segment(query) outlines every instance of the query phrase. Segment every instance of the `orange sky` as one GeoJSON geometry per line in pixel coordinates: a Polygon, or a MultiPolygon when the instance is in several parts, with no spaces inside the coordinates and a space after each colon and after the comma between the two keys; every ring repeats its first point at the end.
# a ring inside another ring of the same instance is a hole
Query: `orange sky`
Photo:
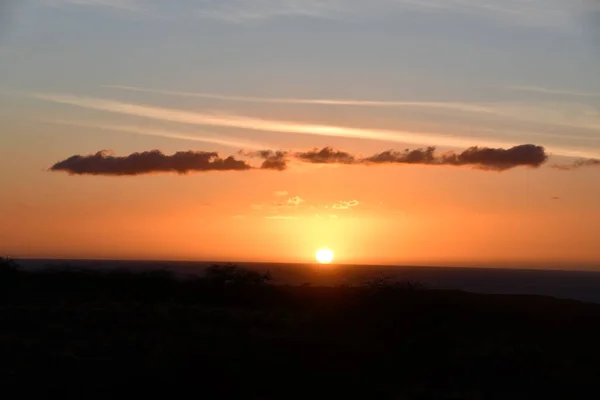
{"type": "Polygon", "coordinates": [[[600,59],[595,25],[588,25],[591,2],[566,2],[485,0],[417,2],[406,0],[303,2],[230,0],[162,3],[131,0],[54,0],[50,2],[15,2],[0,34],[0,183],[0,255],[33,257],[312,262],[317,248],[331,247],[339,263],[599,267],[600,258],[600,84],[597,75],[600,59]],[[68,175],[70,156],[94,154],[111,149],[120,163],[133,153],[160,150],[163,162],[176,152],[217,152],[223,157],[233,155],[244,170],[193,172],[183,175],[145,171],[134,176],[68,175]],[[350,154],[352,162],[323,165],[307,162],[296,154],[328,146],[350,154]],[[288,151],[286,171],[259,170],[263,160],[240,155],[263,149],[288,151]],[[404,150],[436,146],[435,158],[410,164],[401,159],[404,150]],[[490,161],[505,149],[516,149],[511,156],[520,159],[502,168],[490,161]],[[492,153],[463,157],[462,151],[473,146],[493,148],[492,153]],[[580,159],[587,161],[571,171],[552,168],[554,164],[570,165],[580,159]],[[394,163],[373,156],[396,149],[394,163]]]}
{"type": "MultiPolygon", "coordinates": [[[[105,146],[84,142],[71,132],[35,134],[39,149],[32,153],[28,139],[34,135],[23,130],[20,143],[13,144],[12,151],[1,159],[5,192],[0,201],[3,217],[0,239],[3,253],[17,257],[122,258],[205,260],[309,261],[318,247],[331,247],[336,253],[336,261],[344,263],[486,264],[507,262],[511,265],[522,263],[594,263],[600,254],[595,238],[600,234],[600,215],[596,202],[600,195],[600,186],[587,184],[595,181],[595,169],[565,172],[543,167],[538,169],[518,168],[504,172],[489,172],[467,168],[435,166],[324,166],[308,164],[293,164],[288,171],[213,172],[184,175],[155,174],[129,177],[73,176],[45,170],[66,155],[105,146]],[[19,174],[7,174],[18,166],[19,174]]],[[[181,148],[180,142],[161,139],[153,143],[167,152],[181,148]]],[[[346,142],[346,148],[364,149],[369,143],[346,142]]],[[[105,134],[102,140],[111,143],[118,135],[105,134]]]]}

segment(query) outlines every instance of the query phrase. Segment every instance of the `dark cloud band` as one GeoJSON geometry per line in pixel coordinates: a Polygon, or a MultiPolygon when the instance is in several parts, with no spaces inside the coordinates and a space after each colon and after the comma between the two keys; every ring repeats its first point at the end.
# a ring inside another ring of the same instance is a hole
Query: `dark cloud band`
{"type": "Polygon", "coordinates": [[[264,160],[260,168],[261,169],[282,171],[287,169],[287,163],[288,153],[284,151],[260,150],[261,151],[247,152],[241,151],[238,153],[247,157],[253,157],[260,158],[264,160]]]}
{"type": "Polygon", "coordinates": [[[302,161],[311,163],[322,164],[353,164],[357,162],[355,156],[346,152],[335,150],[329,147],[326,147],[320,150],[316,148],[311,151],[294,153],[294,157],[302,161]]]}
{"type": "MultiPolygon", "coordinates": [[[[137,153],[122,157],[114,156],[105,151],[83,156],[79,155],[73,156],[52,166],[50,170],[61,171],[77,175],[136,175],[156,173],[173,173],[184,174],[192,172],[224,171],[271,170],[281,171],[286,170],[290,159],[313,164],[337,164],[369,166],[387,164],[435,165],[440,166],[467,166],[483,170],[502,171],[517,167],[538,167],[547,161],[548,157],[543,147],[530,144],[525,144],[507,149],[480,147],[472,147],[460,153],[454,152],[437,153],[435,146],[421,149],[407,150],[401,152],[390,150],[367,157],[361,157],[327,147],[304,152],[293,152],[266,150],[251,152],[240,151],[238,155],[263,159],[260,167],[253,166],[243,160],[236,159],[233,155],[223,159],[215,152],[201,152],[189,151],[166,155],[157,150],[137,153]]],[[[600,166],[600,160],[581,160],[573,164],[553,167],[561,169],[575,169],[587,166],[600,166]]]]}
{"type": "Polygon", "coordinates": [[[302,153],[295,153],[296,158],[305,162],[321,164],[360,164],[367,165],[390,164],[409,164],[451,166],[468,166],[480,169],[502,171],[521,166],[538,167],[547,161],[548,157],[543,147],[530,144],[526,144],[507,149],[480,147],[472,147],[460,153],[452,152],[437,154],[435,146],[422,149],[406,150],[402,152],[390,150],[363,158],[329,148],[302,153]]]}
{"type": "Polygon", "coordinates": [[[112,156],[108,151],[102,151],[86,156],[76,155],[57,163],[49,169],[53,171],[62,171],[77,175],[138,175],[156,173],[173,173],[184,174],[192,172],[223,171],[243,171],[253,169],[245,161],[237,160],[233,157],[222,158],[215,152],[196,152],[192,151],[178,152],[172,155],[166,155],[156,149],[123,157],[112,156]]]}
{"type": "Polygon", "coordinates": [[[569,164],[553,164],[552,167],[553,168],[565,171],[578,170],[576,169],[595,167],[600,167],[600,159],[581,159],[573,162],[569,164]]]}

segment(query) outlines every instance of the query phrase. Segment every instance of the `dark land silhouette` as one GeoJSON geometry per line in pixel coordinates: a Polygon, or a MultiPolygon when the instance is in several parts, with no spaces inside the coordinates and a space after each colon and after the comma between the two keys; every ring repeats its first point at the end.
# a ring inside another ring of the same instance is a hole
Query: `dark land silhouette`
{"type": "Polygon", "coordinates": [[[514,295],[490,295],[432,289],[415,282],[396,282],[384,277],[353,286],[330,287],[274,285],[269,274],[229,265],[211,266],[201,277],[183,277],[164,271],[86,270],[65,266],[35,271],[22,271],[13,260],[0,261],[0,386],[5,394],[18,393],[20,397],[36,394],[42,398],[90,398],[159,396],[211,398],[362,398],[405,399],[516,399],[595,398],[600,392],[600,305],[540,296],[514,295]]]}

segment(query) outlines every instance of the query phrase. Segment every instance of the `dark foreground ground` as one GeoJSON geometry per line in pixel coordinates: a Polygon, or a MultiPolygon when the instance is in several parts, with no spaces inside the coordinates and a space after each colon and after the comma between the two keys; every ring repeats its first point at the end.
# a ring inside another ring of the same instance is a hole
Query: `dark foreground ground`
{"type": "Polygon", "coordinates": [[[359,287],[270,286],[266,276],[239,269],[223,267],[209,270],[206,277],[184,280],[171,278],[167,273],[91,272],[70,270],[23,273],[4,262],[0,270],[0,390],[10,398],[36,394],[40,398],[110,398],[151,396],[177,398],[264,398],[467,399],[543,399],[600,398],[600,305],[530,296],[473,294],[453,291],[428,290],[413,284],[374,281],[359,287]]]}

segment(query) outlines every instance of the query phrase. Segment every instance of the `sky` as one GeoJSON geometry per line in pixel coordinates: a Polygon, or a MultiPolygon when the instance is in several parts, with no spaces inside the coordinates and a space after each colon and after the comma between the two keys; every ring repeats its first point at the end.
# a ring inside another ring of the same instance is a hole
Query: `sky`
{"type": "Polygon", "coordinates": [[[600,79],[600,2],[589,0],[198,0],[5,0],[0,3],[0,169],[0,254],[15,257],[302,262],[313,261],[317,248],[332,248],[339,263],[600,268],[600,79]]]}

